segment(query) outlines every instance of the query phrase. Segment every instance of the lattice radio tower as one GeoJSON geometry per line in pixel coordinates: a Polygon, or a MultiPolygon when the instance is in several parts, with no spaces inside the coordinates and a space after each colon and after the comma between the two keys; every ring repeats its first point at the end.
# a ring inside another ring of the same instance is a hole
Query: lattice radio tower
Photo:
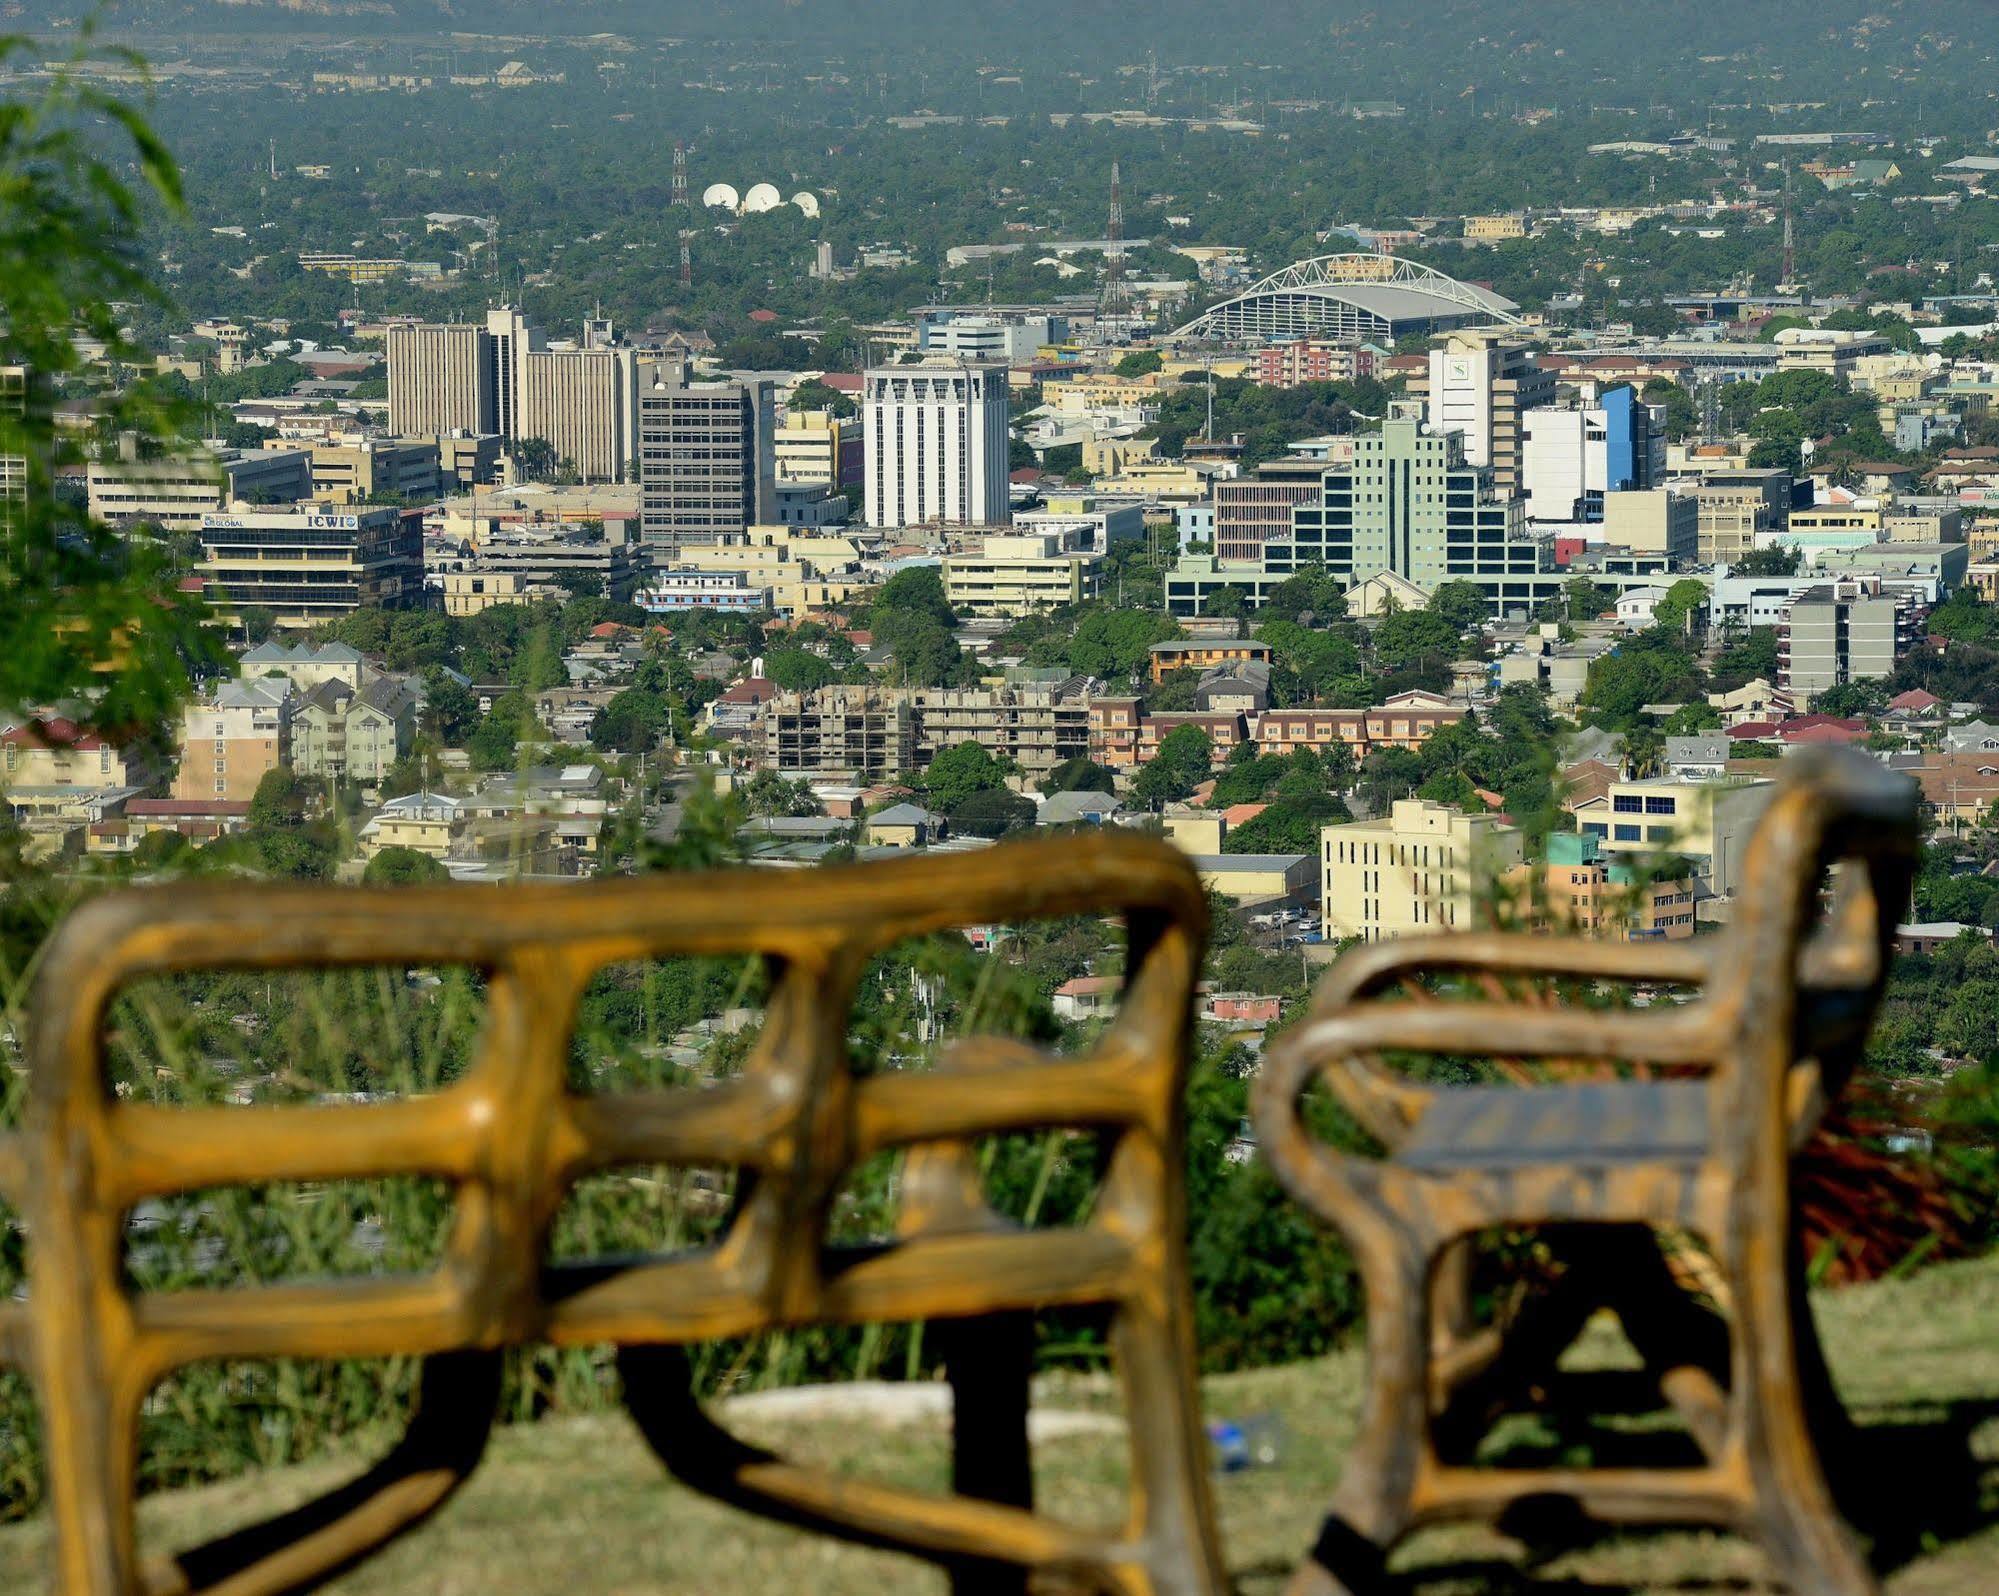
{"type": "Polygon", "coordinates": [[[682,241],[679,251],[679,278],[683,289],[691,288],[692,281],[691,254],[688,244],[682,241]]]}
{"type": "Polygon", "coordinates": [[[685,208],[691,205],[688,189],[686,154],[684,141],[675,140],[673,160],[671,198],[673,205],[685,208]]]}
{"type": "Polygon", "coordinates": [[[1122,245],[1123,231],[1123,214],[1120,165],[1114,157],[1111,169],[1110,202],[1106,233],[1108,247],[1106,252],[1105,299],[1106,308],[1122,302],[1123,257],[1122,245]]]}
{"type": "Polygon", "coordinates": [[[1782,261],[1781,284],[1788,285],[1795,283],[1795,250],[1792,191],[1791,168],[1788,159],[1784,165],[1784,204],[1782,230],[1782,261]]]}

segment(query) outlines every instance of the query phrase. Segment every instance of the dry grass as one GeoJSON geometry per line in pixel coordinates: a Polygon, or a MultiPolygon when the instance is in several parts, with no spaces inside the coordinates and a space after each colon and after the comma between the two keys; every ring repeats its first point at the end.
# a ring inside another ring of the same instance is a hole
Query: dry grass
{"type": "MultiPolygon", "coordinates": [[[[499,1434],[476,1481],[429,1526],[332,1587],[347,1596],[727,1596],[774,1590],[836,1596],[942,1590],[940,1577],[908,1561],[805,1536],[721,1509],[668,1480],[622,1419],[589,1418],[513,1428],[499,1434]]],[[[1885,1584],[1892,1596],[1985,1596],[1999,1588],[1999,1418],[1999,1338],[1999,1259],[1937,1267],[1913,1279],[1839,1292],[1820,1304],[1831,1355],[1848,1400],[1877,1439],[1884,1492],[1904,1471],[1895,1436],[1915,1436],[1911,1457],[1966,1494],[1953,1508],[1940,1487],[1922,1490],[1921,1556],[1891,1559],[1885,1584]]],[[[1282,1413],[1287,1437],[1280,1466],[1221,1478],[1218,1487],[1230,1564],[1246,1594],[1276,1593],[1292,1559],[1307,1542],[1352,1433],[1361,1373],[1358,1357],[1345,1352],[1318,1362],[1214,1378],[1206,1386],[1211,1413],[1282,1413]]],[[[1768,1590],[1758,1554],[1723,1535],[1628,1536],[1522,1561],[1521,1546],[1482,1532],[1443,1531],[1412,1541],[1400,1563],[1425,1592],[1768,1590]]],[[[941,1482],[947,1449],[942,1421],[911,1427],[797,1421],[763,1424],[754,1436],[843,1468],[917,1486],[941,1482]]],[[[149,1545],[183,1544],[298,1501],[353,1469],[342,1459],[150,1499],[142,1515],[149,1545]]],[[[1071,1518],[1104,1520],[1117,1512],[1123,1470],[1113,1438],[1081,1434],[1040,1448],[1041,1496],[1071,1518]]],[[[41,1528],[33,1523],[0,1532],[0,1588],[23,1589],[41,1569],[41,1528]]],[[[1056,1380],[1037,1395],[1049,1408],[1101,1407],[1109,1397],[1101,1384],[1056,1380]]]]}

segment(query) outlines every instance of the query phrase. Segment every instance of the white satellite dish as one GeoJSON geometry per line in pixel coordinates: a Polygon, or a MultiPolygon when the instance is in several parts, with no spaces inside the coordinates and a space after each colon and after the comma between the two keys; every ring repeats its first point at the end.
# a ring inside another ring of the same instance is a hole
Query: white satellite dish
{"type": "Polygon", "coordinates": [[[703,192],[702,202],[705,207],[727,209],[732,211],[738,208],[739,198],[736,188],[726,183],[716,183],[708,186],[703,192]]]}
{"type": "Polygon", "coordinates": [[[820,203],[814,194],[803,191],[793,196],[791,203],[807,218],[817,218],[820,213],[820,203]]]}
{"type": "Polygon", "coordinates": [[[774,210],[783,203],[780,191],[772,184],[764,182],[753,185],[742,198],[742,209],[745,214],[765,213],[774,210]]]}

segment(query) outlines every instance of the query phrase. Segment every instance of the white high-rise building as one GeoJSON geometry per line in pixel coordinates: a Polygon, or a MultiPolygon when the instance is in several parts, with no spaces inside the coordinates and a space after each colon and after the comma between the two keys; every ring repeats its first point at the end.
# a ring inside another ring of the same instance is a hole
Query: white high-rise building
{"type": "Polygon", "coordinates": [[[1408,394],[1425,402],[1427,423],[1433,432],[1459,432],[1467,464],[1492,468],[1497,488],[1511,494],[1520,484],[1523,412],[1554,402],[1555,384],[1552,374],[1539,369],[1530,352],[1505,329],[1478,328],[1445,333],[1433,341],[1425,370],[1412,376],[1408,394]]]}
{"type": "Polygon", "coordinates": [[[1002,525],[1009,516],[1008,472],[1009,450],[1007,373],[1003,367],[950,362],[872,368],[865,375],[865,520],[870,527],[893,528],[930,522],[1002,525]]]}

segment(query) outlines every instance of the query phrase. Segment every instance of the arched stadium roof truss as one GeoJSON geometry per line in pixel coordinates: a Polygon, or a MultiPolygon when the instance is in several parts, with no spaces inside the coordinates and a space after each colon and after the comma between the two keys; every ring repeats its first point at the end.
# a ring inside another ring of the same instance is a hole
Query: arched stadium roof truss
{"type": "Polygon", "coordinates": [[[1167,342],[1197,341],[1256,344],[1302,337],[1387,341],[1411,332],[1429,332],[1476,324],[1523,325],[1517,305],[1503,297],[1413,261],[1371,253],[1345,253],[1312,258],[1286,266],[1167,335],[1167,342]]]}

